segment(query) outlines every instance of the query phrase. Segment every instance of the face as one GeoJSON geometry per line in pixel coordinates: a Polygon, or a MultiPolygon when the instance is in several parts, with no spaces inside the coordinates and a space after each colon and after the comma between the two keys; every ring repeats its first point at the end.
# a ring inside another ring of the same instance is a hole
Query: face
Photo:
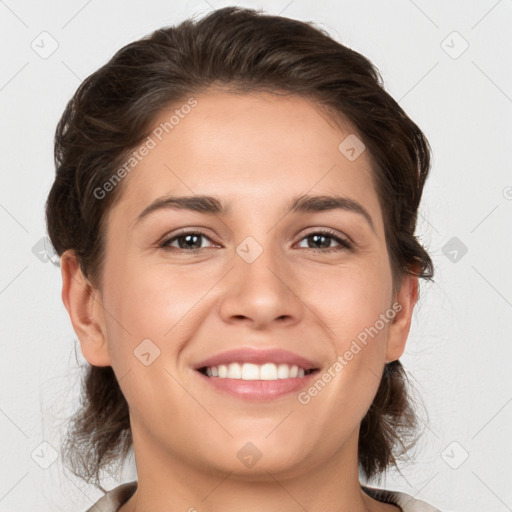
{"type": "MultiPolygon", "coordinates": [[[[403,351],[411,314],[407,279],[398,295],[394,295],[381,211],[372,178],[369,156],[365,150],[357,158],[340,143],[355,131],[347,124],[341,130],[310,101],[294,96],[283,97],[266,93],[238,95],[212,90],[195,98],[197,104],[160,138],[152,134],[153,146],[124,180],[122,197],[108,213],[104,270],[97,317],[101,333],[97,342],[82,343],[82,353],[93,365],[112,365],[128,403],[135,448],[142,456],[168,464],[201,467],[222,474],[231,471],[252,479],[269,471],[290,476],[340,456],[355,462],[359,425],[375,397],[385,362],[398,359],[403,351]],[[158,208],[155,203],[170,197],[207,196],[216,200],[188,202],[188,209],[174,201],[158,208]],[[343,197],[345,202],[306,201],[303,196],[343,197]],[[300,196],[302,207],[290,208],[300,196]],[[252,468],[251,457],[261,457],[252,468]]],[[[155,128],[168,121],[175,107],[156,118],[155,128]]]]}

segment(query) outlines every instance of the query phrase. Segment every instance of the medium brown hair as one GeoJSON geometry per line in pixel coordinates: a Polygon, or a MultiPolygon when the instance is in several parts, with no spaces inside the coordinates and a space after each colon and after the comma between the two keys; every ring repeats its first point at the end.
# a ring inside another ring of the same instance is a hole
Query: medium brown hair
{"type": "MultiPolygon", "coordinates": [[[[332,39],[329,34],[314,24],[236,7],[225,7],[197,20],[189,19],[176,26],[163,28],[122,48],[105,64],[83,81],[66,107],[56,129],[55,140],[56,177],[46,204],[47,231],[58,255],[69,249],[75,251],[82,271],[94,286],[101,287],[105,245],[105,218],[109,210],[122,195],[123,181],[100,200],[94,192],[111,178],[129,155],[147,136],[157,115],[165,109],[213,87],[222,87],[233,92],[244,93],[263,91],[298,95],[312,100],[335,121],[348,121],[365,145],[372,163],[372,175],[383,215],[387,245],[395,291],[406,273],[433,280],[433,263],[415,236],[418,208],[430,166],[430,146],[424,134],[385,90],[379,72],[367,58],[332,39]]],[[[132,446],[128,406],[111,367],[97,367],[89,365],[84,374],[80,408],[72,418],[63,447],[64,456],[75,475],[100,487],[100,471],[125,459],[132,446]]],[[[416,443],[419,423],[405,371],[398,359],[386,365],[373,403],[361,423],[358,454],[360,471],[369,480],[382,474],[416,443]]]]}

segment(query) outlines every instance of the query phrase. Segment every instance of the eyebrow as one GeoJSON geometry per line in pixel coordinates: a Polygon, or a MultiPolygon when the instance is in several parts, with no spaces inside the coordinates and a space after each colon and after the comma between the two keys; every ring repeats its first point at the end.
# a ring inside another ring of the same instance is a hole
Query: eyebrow
{"type": "MultiPolygon", "coordinates": [[[[224,204],[217,198],[213,196],[203,195],[194,195],[190,196],[166,196],[158,198],[146,207],[137,217],[135,225],[154,212],[165,209],[194,211],[200,213],[214,215],[229,215],[231,212],[231,203],[224,204]]],[[[368,212],[359,202],[347,197],[336,195],[302,195],[292,198],[285,212],[285,215],[289,213],[311,213],[335,210],[338,209],[353,212],[359,214],[366,219],[366,220],[374,232],[375,228],[372,218],[368,212]]]]}

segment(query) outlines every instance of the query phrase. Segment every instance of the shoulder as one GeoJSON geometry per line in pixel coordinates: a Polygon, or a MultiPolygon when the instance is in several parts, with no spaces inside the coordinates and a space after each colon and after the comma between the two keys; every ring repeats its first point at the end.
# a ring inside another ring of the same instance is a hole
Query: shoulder
{"type": "Polygon", "coordinates": [[[134,494],[137,487],[137,481],[132,481],[120,485],[109,491],[87,510],[84,512],[115,512],[134,494]]]}
{"type": "Polygon", "coordinates": [[[371,497],[379,501],[396,505],[404,512],[441,512],[440,510],[424,501],[416,499],[408,494],[401,492],[374,488],[362,485],[362,490],[371,497]]]}

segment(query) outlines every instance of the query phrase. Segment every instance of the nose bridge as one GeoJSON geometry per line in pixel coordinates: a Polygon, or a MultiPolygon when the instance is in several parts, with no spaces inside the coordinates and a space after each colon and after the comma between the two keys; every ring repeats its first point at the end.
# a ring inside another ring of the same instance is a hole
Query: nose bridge
{"type": "Polygon", "coordinates": [[[287,282],[292,280],[290,273],[291,268],[283,253],[274,240],[272,234],[268,234],[259,237],[263,244],[253,236],[248,236],[237,245],[233,257],[233,270],[222,300],[221,313],[226,321],[235,317],[244,317],[250,319],[258,325],[263,325],[276,319],[284,317],[297,320],[300,310],[300,303],[292,291],[292,283],[287,282]]]}
{"type": "Polygon", "coordinates": [[[238,271],[238,281],[243,285],[249,286],[254,289],[261,289],[262,292],[268,291],[272,288],[274,292],[282,292],[284,275],[280,276],[278,275],[286,273],[286,263],[283,259],[280,248],[277,245],[271,233],[264,236],[260,235],[257,240],[256,237],[250,235],[240,242],[236,248],[235,265],[238,271]]]}

